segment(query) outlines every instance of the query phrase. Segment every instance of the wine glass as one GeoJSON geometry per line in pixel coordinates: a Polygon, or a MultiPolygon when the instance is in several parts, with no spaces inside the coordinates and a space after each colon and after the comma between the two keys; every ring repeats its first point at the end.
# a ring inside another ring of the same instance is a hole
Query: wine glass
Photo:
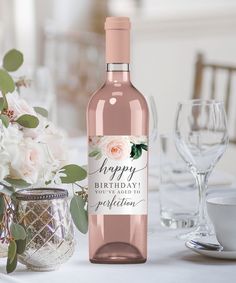
{"type": "Polygon", "coordinates": [[[151,95],[146,95],[145,98],[148,105],[149,113],[149,175],[155,178],[159,177],[157,175],[157,168],[158,164],[157,163],[158,161],[156,157],[157,155],[157,148],[156,144],[157,140],[157,108],[154,97],[151,95]]]}
{"type": "Polygon", "coordinates": [[[158,120],[157,113],[157,108],[154,97],[152,95],[149,95],[145,96],[146,101],[148,105],[149,113],[149,142],[155,143],[157,139],[157,118],[158,120]]]}
{"type": "Polygon", "coordinates": [[[179,103],[177,113],[175,128],[175,142],[177,150],[182,158],[187,164],[196,181],[197,186],[199,190],[199,216],[196,228],[191,232],[180,236],[180,238],[185,239],[201,238],[213,235],[207,221],[206,217],[205,202],[208,179],[216,163],[217,163],[224,153],[228,144],[228,136],[226,116],[223,102],[219,102],[214,100],[201,100],[191,100],[185,103],[179,103]]]}

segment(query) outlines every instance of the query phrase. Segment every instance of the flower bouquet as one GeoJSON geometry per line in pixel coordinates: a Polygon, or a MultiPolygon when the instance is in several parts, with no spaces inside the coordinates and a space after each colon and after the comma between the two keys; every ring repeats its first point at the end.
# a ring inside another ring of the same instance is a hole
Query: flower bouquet
{"type": "Polygon", "coordinates": [[[69,164],[68,159],[68,153],[65,141],[65,134],[47,119],[48,111],[40,107],[31,107],[20,95],[20,88],[29,86],[30,81],[23,77],[14,79],[11,73],[17,70],[23,64],[23,54],[14,49],[5,54],[0,72],[0,186],[0,240],[2,244],[8,245],[7,272],[12,272],[16,267],[18,253],[23,253],[26,243],[26,233],[24,227],[14,222],[14,207],[11,201],[16,191],[21,188],[36,187],[44,187],[48,185],[71,184],[76,184],[80,188],[79,192],[75,193],[71,201],[70,208],[72,218],[77,228],[83,233],[87,233],[87,215],[86,204],[87,196],[86,189],[79,185],[78,182],[86,178],[87,173],[85,169],[75,164],[69,164]]]}

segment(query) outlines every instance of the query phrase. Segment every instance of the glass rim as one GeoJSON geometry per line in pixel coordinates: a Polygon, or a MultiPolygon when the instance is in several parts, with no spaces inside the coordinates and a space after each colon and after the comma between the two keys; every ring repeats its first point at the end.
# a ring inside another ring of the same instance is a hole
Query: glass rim
{"type": "Polygon", "coordinates": [[[227,196],[208,198],[210,199],[206,200],[207,203],[214,206],[222,206],[220,207],[227,206],[232,206],[236,207],[236,195],[232,195],[234,196],[227,196]]]}
{"type": "Polygon", "coordinates": [[[63,189],[55,188],[34,188],[30,189],[24,189],[20,190],[15,193],[15,198],[18,200],[23,200],[27,201],[34,200],[45,200],[60,199],[67,198],[68,196],[68,191],[63,189]]]}
{"type": "Polygon", "coordinates": [[[178,102],[178,106],[183,105],[191,105],[195,106],[204,105],[220,105],[224,106],[224,102],[223,100],[209,99],[189,99],[191,100],[187,100],[178,102]]]}

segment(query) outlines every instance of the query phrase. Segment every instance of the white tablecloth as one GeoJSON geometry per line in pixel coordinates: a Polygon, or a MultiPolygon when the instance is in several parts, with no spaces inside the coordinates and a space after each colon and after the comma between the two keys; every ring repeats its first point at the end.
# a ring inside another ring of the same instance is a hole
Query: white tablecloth
{"type": "MultiPolygon", "coordinates": [[[[128,282],[137,283],[141,282],[154,283],[204,283],[202,282],[212,283],[223,282],[228,283],[235,282],[236,274],[236,261],[227,261],[208,258],[195,254],[186,248],[183,241],[177,240],[176,235],[182,232],[161,227],[160,222],[159,211],[158,192],[154,190],[149,192],[149,225],[148,248],[148,260],[145,264],[123,265],[115,265],[91,264],[88,260],[88,244],[87,235],[83,235],[76,232],[77,246],[73,257],[65,264],[61,266],[59,270],[51,272],[36,272],[28,271],[23,265],[19,264],[16,271],[8,276],[5,272],[5,263],[6,259],[0,259],[0,283],[9,283],[13,282],[26,283],[104,283],[124,283],[128,282]]],[[[82,165],[86,163],[86,138],[73,141],[71,146],[72,154],[74,161],[82,165]]],[[[157,179],[152,177],[150,180],[150,187],[153,189],[157,188],[157,179]]]]}
{"type": "Polygon", "coordinates": [[[87,235],[76,235],[77,241],[77,245],[76,250],[72,258],[58,270],[50,272],[32,272],[27,270],[23,265],[19,264],[15,272],[9,275],[5,274],[4,260],[0,259],[0,282],[3,283],[17,282],[22,283],[80,283],[115,283],[138,282],[159,283],[184,283],[223,282],[228,283],[235,282],[236,274],[236,261],[227,261],[208,258],[195,254],[184,246],[184,242],[177,239],[176,234],[181,232],[161,227],[159,223],[158,200],[158,192],[151,192],[149,197],[150,201],[149,210],[150,217],[149,222],[148,253],[148,260],[145,264],[123,265],[115,265],[91,264],[88,260],[88,246],[87,235]]]}

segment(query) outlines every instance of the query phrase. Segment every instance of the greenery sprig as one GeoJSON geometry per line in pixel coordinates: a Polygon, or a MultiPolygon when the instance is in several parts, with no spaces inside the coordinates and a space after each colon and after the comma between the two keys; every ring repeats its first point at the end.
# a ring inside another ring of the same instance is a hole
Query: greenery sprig
{"type": "MultiPolygon", "coordinates": [[[[14,204],[13,206],[14,192],[18,189],[32,186],[22,179],[15,179],[8,177],[3,180],[0,180],[0,185],[3,187],[0,190],[0,242],[8,245],[8,252],[6,269],[7,273],[13,272],[17,265],[17,256],[25,251],[25,249],[27,242],[27,237],[25,229],[20,223],[15,223],[14,214],[14,204]]],[[[16,89],[19,93],[20,87],[26,87],[29,85],[29,81],[25,77],[21,77],[15,80],[11,74],[19,69],[23,63],[24,57],[22,53],[16,49],[12,49],[5,54],[0,69],[0,91],[2,95],[0,98],[0,119],[4,127],[8,127],[10,123],[16,123],[24,128],[36,128],[39,124],[39,120],[37,116],[26,114],[22,115],[15,120],[11,116],[11,110],[9,109],[6,97],[8,93],[13,93],[16,89]]],[[[66,184],[75,184],[80,190],[74,194],[70,204],[70,211],[75,225],[81,233],[86,233],[88,229],[87,196],[87,188],[80,186],[79,182],[83,180],[87,177],[87,173],[84,168],[75,164],[70,164],[61,168],[58,173],[63,173],[60,177],[61,183],[66,184]]],[[[41,107],[34,107],[35,112],[45,117],[49,116],[47,110],[41,107]]],[[[44,184],[48,185],[52,182],[50,181],[44,184]]]]}

